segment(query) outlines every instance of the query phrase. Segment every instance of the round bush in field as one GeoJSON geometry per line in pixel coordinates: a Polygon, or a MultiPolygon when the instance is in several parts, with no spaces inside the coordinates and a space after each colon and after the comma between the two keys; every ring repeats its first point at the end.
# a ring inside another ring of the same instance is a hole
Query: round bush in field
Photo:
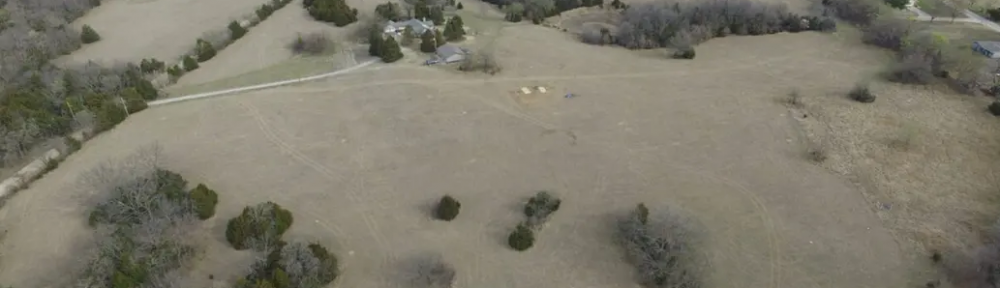
{"type": "Polygon", "coordinates": [[[988,109],[991,114],[995,116],[1000,116],[1000,101],[995,101],[988,106],[988,109]]]}
{"type": "Polygon", "coordinates": [[[448,221],[452,220],[457,217],[460,211],[461,205],[457,200],[450,196],[446,195],[447,196],[442,197],[435,211],[435,215],[438,219],[448,221]]]}
{"type": "Polygon", "coordinates": [[[277,244],[267,257],[259,260],[252,266],[250,274],[237,281],[235,288],[259,288],[263,287],[274,288],[318,288],[325,287],[339,276],[338,259],[323,246],[316,243],[307,244],[297,242],[288,244],[282,243],[277,244]]]}
{"type": "Polygon", "coordinates": [[[81,33],[81,40],[84,44],[88,44],[96,42],[100,40],[101,38],[99,34],[92,27],[88,25],[83,25],[81,33]]]}
{"type": "Polygon", "coordinates": [[[849,92],[848,96],[852,99],[858,102],[863,103],[871,103],[875,101],[876,97],[870,90],[868,86],[864,84],[858,84],[849,92]]]}
{"type": "Polygon", "coordinates": [[[240,215],[230,220],[227,225],[226,234],[226,239],[235,249],[240,250],[248,249],[252,248],[259,251],[265,251],[278,243],[282,234],[290,227],[293,222],[293,218],[291,213],[280,206],[272,202],[267,202],[246,207],[240,215]]]}
{"type": "Polygon", "coordinates": [[[200,184],[190,192],[190,196],[195,213],[202,220],[210,218],[215,215],[215,209],[218,202],[218,194],[213,190],[202,184],[200,184]]]}
{"type": "Polygon", "coordinates": [[[532,247],[535,240],[534,233],[528,226],[522,223],[517,226],[513,232],[509,235],[508,239],[508,243],[510,247],[518,251],[524,251],[532,247]]]}

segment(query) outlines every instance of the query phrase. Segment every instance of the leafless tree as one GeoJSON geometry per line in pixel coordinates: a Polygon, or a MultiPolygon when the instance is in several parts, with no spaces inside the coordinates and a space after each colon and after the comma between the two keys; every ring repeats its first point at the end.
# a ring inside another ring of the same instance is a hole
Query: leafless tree
{"type": "Polygon", "coordinates": [[[920,53],[902,56],[899,62],[895,63],[891,66],[887,76],[888,80],[894,82],[912,84],[927,84],[935,79],[933,67],[935,61],[931,55],[920,53]]]}
{"type": "Polygon", "coordinates": [[[251,236],[246,240],[246,246],[251,248],[256,251],[263,251],[261,252],[271,251],[273,247],[277,247],[281,240],[281,232],[278,226],[279,225],[273,215],[274,204],[265,203],[262,205],[258,205],[250,207],[248,218],[251,226],[255,227],[266,226],[266,230],[251,236]]]}
{"type": "Polygon", "coordinates": [[[311,249],[306,244],[300,243],[291,243],[283,247],[280,252],[281,258],[279,264],[287,274],[292,287],[309,288],[317,288],[329,283],[332,278],[328,271],[324,267],[321,259],[315,256],[311,249]]]}
{"type": "Polygon", "coordinates": [[[863,32],[862,41],[867,44],[873,45],[897,51],[902,49],[904,41],[908,38],[911,33],[912,24],[904,20],[891,18],[876,20],[872,25],[867,27],[863,32]]]}
{"type": "Polygon", "coordinates": [[[164,193],[164,189],[184,185],[176,182],[181,178],[172,176],[159,167],[159,146],[154,145],[144,147],[132,154],[120,159],[106,162],[88,171],[81,179],[82,186],[97,199],[92,221],[96,217],[98,235],[96,243],[96,250],[87,261],[87,271],[77,285],[81,288],[99,288],[110,287],[114,277],[130,277],[142,288],[158,288],[179,287],[178,275],[169,273],[180,266],[184,260],[192,255],[194,249],[190,242],[190,232],[194,230],[197,220],[189,205],[178,199],[171,199],[170,193],[164,193]],[[122,262],[139,268],[121,269],[122,262]],[[140,269],[145,272],[136,272],[131,269],[140,269]]]}
{"type": "Polygon", "coordinates": [[[867,26],[871,24],[877,19],[885,5],[878,0],[821,0],[827,11],[837,17],[856,25],[863,26],[867,26]]]}
{"type": "MultiPolygon", "coordinates": [[[[199,39],[203,40],[207,42],[212,45],[215,50],[219,51],[225,48],[233,42],[231,35],[230,37],[230,32],[227,27],[226,29],[215,30],[204,32],[199,39]]],[[[192,55],[197,55],[197,47],[192,47],[192,55]]]]}
{"type": "Polygon", "coordinates": [[[410,281],[412,287],[417,288],[449,288],[453,286],[456,278],[456,272],[454,267],[446,262],[439,254],[433,254],[431,255],[424,255],[416,258],[413,264],[413,275],[410,281]]]}
{"type": "Polygon", "coordinates": [[[469,53],[462,61],[459,66],[459,70],[466,72],[479,71],[492,75],[498,73],[503,69],[497,61],[492,52],[481,50],[480,51],[469,53]]]}
{"type": "Polygon", "coordinates": [[[357,24],[352,24],[353,28],[350,38],[354,41],[360,43],[367,44],[373,31],[383,31],[384,27],[388,20],[376,15],[369,15],[363,14],[358,16],[359,20],[357,24]]]}
{"type": "Polygon", "coordinates": [[[289,49],[296,54],[319,55],[330,51],[333,45],[333,43],[325,33],[319,32],[315,32],[303,35],[301,34],[296,37],[296,39],[289,45],[289,49]]]}
{"type": "Polygon", "coordinates": [[[622,13],[622,20],[615,38],[618,44],[633,49],[646,49],[669,46],[672,38],[683,34],[689,38],[683,41],[694,45],[714,37],[721,37],[729,34],[746,35],[761,35],[787,31],[796,32],[811,30],[822,31],[833,29],[835,24],[815,16],[804,16],[790,13],[785,5],[780,5],[742,0],[675,1],[669,0],[632,5],[622,13]]]}
{"type": "Polygon", "coordinates": [[[618,238],[628,257],[636,268],[639,277],[642,283],[652,287],[675,288],[696,288],[701,286],[700,274],[701,260],[695,252],[692,246],[692,228],[681,216],[670,211],[654,211],[647,216],[644,224],[641,209],[636,209],[618,221],[618,238]]]}
{"type": "Polygon", "coordinates": [[[536,228],[541,227],[549,218],[552,214],[558,210],[561,205],[561,200],[547,191],[542,191],[537,193],[524,205],[524,213],[528,219],[526,222],[529,227],[536,228]]]}

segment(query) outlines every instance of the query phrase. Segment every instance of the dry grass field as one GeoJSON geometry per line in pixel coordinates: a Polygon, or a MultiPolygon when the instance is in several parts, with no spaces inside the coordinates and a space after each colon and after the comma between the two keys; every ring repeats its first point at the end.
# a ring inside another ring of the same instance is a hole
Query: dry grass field
{"type": "MultiPolygon", "coordinates": [[[[79,174],[101,160],[121,156],[146,144],[161,144],[168,168],[217,189],[222,197],[217,216],[205,223],[206,254],[194,266],[189,287],[223,287],[250,264],[249,254],[228,249],[222,238],[225,222],[245,206],[270,199],[292,210],[297,219],[286,238],[323,242],[340,256],[344,273],[336,287],[401,287],[397,276],[399,262],[426,251],[439,251],[458,268],[458,287],[634,287],[630,269],[611,240],[611,217],[643,201],[654,211],[669,206],[681,208],[705,229],[700,248],[712,267],[706,287],[907,287],[929,280],[916,276],[922,268],[883,226],[873,204],[846,181],[804,159],[800,125],[776,98],[797,87],[818,95],[839,95],[862,74],[878,69],[884,54],[829,35],[810,33],[716,39],[700,46],[696,61],[674,61],[616,48],[581,45],[564,33],[534,25],[504,28],[494,46],[505,71],[494,78],[413,65],[380,65],[336,79],[242,95],[170,105],[137,114],[117,128],[98,137],[0,211],[0,225],[8,231],[0,260],[0,281],[20,287],[59,287],[68,280],[52,276],[53,263],[73,263],[78,246],[86,246],[89,233],[84,223],[86,209],[74,188],[79,174]],[[515,253],[505,246],[506,233],[521,219],[518,206],[538,189],[556,192],[565,201],[531,251],[515,253]],[[427,207],[446,192],[463,202],[462,214],[453,222],[431,221],[427,207]],[[532,97],[513,93],[521,86],[546,86],[550,92],[532,97]],[[580,96],[568,99],[561,96],[569,91],[580,96]]],[[[885,90],[892,95],[911,95],[919,90],[885,90]]]]}
{"type": "MultiPolygon", "coordinates": [[[[203,64],[199,68],[185,75],[174,86],[181,87],[210,82],[263,69],[276,65],[293,58],[293,53],[287,46],[294,41],[299,34],[307,34],[317,32],[327,34],[329,38],[342,42],[348,29],[344,28],[339,28],[316,21],[309,17],[301,1],[293,1],[253,28],[243,37],[224,49],[218,56],[203,64]]],[[[322,61],[336,57],[325,56],[307,60],[309,62],[322,61]]],[[[330,65],[329,70],[333,70],[335,65],[330,65]]]]}
{"type": "Polygon", "coordinates": [[[229,22],[252,13],[257,6],[267,2],[267,0],[236,1],[230,0],[111,0],[94,9],[81,18],[75,21],[74,25],[90,25],[101,35],[102,39],[56,61],[63,63],[84,63],[91,60],[101,63],[136,62],[145,58],[153,58],[171,62],[192,48],[196,40],[206,32],[224,29],[229,22]]]}

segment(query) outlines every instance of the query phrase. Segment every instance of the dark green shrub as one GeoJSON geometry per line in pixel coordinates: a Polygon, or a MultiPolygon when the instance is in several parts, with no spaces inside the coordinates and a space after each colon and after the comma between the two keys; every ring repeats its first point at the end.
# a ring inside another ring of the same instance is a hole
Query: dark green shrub
{"type": "Polygon", "coordinates": [[[550,215],[558,210],[561,204],[561,200],[546,191],[541,191],[531,198],[524,206],[524,213],[528,218],[527,224],[533,227],[544,223],[550,215]]]}
{"type": "Polygon", "coordinates": [[[140,65],[140,71],[145,74],[151,74],[156,72],[160,72],[164,71],[165,67],[165,63],[154,58],[145,59],[141,60],[140,65]]]}
{"type": "Polygon", "coordinates": [[[82,142],[70,136],[66,136],[65,138],[64,136],[64,143],[66,146],[68,150],[67,154],[70,153],[80,150],[82,147],[82,142]]]}
{"type": "Polygon", "coordinates": [[[227,225],[226,234],[226,239],[235,249],[240,250],[251,248],[260,251],[265,251],[278,243],[282,234],[291,226],[293,219],[291,213],[280,206],[272,202],[267,202],[252,206],[246,207],[240,215],[230,220],[227,225]]]}
{"type": "Polygon", "coordinates": [[[189,72],[199,68],[199,64],[198,63],[195,59],[190,56],[185,56],[182,60],[183,68],[185,72],[189,72]]]}
{"type": "Polygon", "coordinates": [[[244,36],[247,32],[247,30],[243,27],[236,21],[232,21],[228,26],[228,30],[230,31],[230,38],[235,41],[235,40],[239,39],[244,36]]]}
{"type": "Polygon", "coordinates": [[[383,62],[388,63],[392,63],[397,61],[403,58],[404,56],[399,45],[392,37],[388,37],[380,45],[381,51],[380,55],[383,62]]]}
{"type": "Polygon", "coordinates": [[[252,266],[250,274],[237,281],[236,288],[259,288],[263,287],[284,288],[321,288],[334,281],[339,275],[338,261],[336,257],[320,244],[312,243],[307,245],[300,243],[278,243],[266,258],[260,260],[252,266]]]}
{"type": "Polygon", "coordinates": [[[509,235],[508,240],[508,245],[512,248],[518,251],[524,251],[532,247],[535,240],[534,233],[526,224],[522,223],[517,226],[513,232],[509,235]]]}
{"type": "Polygon", "coordinates": [[[1000,100],[996,101],[995,101],[988,106],[988,109],[991,114],[995,116],[1000,116],[1000,100]]]}
{"type": "Polygon", "coordinates": [[[457,200],[450,196],[446,195],[441,198],[439,202],[435,211],[436,217],[441,220],[450,221],[457,217],[460,211],[461,205],[457,200]]]}
{"type": "Polygon", "coordinates": [[[636,218],[639,222],[640,223],[644,225],[648,223],[649,210],[648,209],[644,204],[645,203],[638,203],[634,211],[635,216],[636,218]]]}
{"type": "Polygon", "coordinates": [[[402,20],[403,16],[405,15],[403,10],[398,3],[386,2],[387,3],[376,5],[375,13],[384,19],[393,21],[397,21],[402,20]]]}
{"type": "Polygon", "coordinates": [[[96,121],[95,132],[101,132],[109,130],[123,121],[127,116],[126,111],[122,108],[120,103],[114,103],[117,101],[106,101],[95,111],[96,121]]]}
{"type": "Polygon", "coordinates": [[[255,11],[255,12],[257,16],[260,21],[266,20],[269,16],[273,14],[274,10],[274,7],[269,4],[264,4],[255,11]]]}
{"type": "Polygon", "coordinates": [[[90,44],[99,41],[101,38],[99,34],[92,27],[88,25],[83,25],[80,38],[84,44],[90,44]]]}
{"type": "Polygon", "coordinates": [[[463,39],[465,35],[464,26],[464,21],[457,15],[447,21],[443,34],[448,41],[457,41],[463,39]]]}
{"type": "Polygon", "coordinates": [[[218,202],[218,196],[216,192],[203,184],[200,184],[190,192],[190,196],[194,210],[199,219],[205,220],[214,216],[216,207],[218,202]]]}
{"type": "Polygon", "coordinates": [[[168,75],[175,79],[181,77],[186,71],[181,67],[177,65],[174,65],[167,69],[167,71],[168,75]]]}
{"type": "Polygon", "coordinates": [[[201,39],[196,40],[196,48],[197,62],[204,62],[209,60],[216,56],[217,52],[211,43],[201,39]]]}
{"type": "Polygon", "coordinates": [[[314,0],[308,2],[307,9],[310,16],[319,21],[328,22],[332,23],[338,27],[342,27],[357,21],[357,10],[350,7],[347,4],[344,0],[314,0]]]}
{"type": "Polygon", "coordinates": [[[124,101],[129,113],[135,113],[143,110],[147,108],[147,104],[143,98],[139,93],[136,88],[128,88],[124,90],[121,95],[120,95],[124,101]]]}
{"type": "Polygon", "coordinates": [[[874,94],[870,92],[868,85],[863,83],[858,83],[848,94],[849,97],[854,100],[861,103],[871,103],[875,101],[876,97],[874,94]]]}
{"type": "Polygon", "coordinates": [[[434,53],[439,45],[437,45],[434,33],[428,30],[421,36],[420,50],[421,52],[430,53],[434,53]]]}
{"type": "Polygon", "coordinates": [[[381,31],[373,30],[369,36],[369,47],[368,52],[370,56],[381,57],[382,53],[382,47],[385,39],[382,35],[381,31]]]}
{"type": "Polygon", "coordinates": [[[464,9],[464,7],[462,3],[460,1],[458,4],[457,2],[456,9],[460,10],[464,9]]]}
{"type": "Polygon", "coordinates": [[[696,53],[693,47],[685,47],[687,48],[683,48],[676,51],[672,54],[672,58],[677,59],[694,59],[696,55],[696,53]]]}

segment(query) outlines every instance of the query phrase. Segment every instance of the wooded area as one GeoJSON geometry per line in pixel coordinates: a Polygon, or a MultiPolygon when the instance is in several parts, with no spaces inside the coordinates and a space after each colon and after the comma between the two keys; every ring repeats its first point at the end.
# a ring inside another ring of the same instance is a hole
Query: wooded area
{"type": "Polygon", "coordinates": [[[96,132],[109,129],[124,119],[126,112],[124,106],[128,105],[131,113],[145,108],[144,100],[156,99],[158,92],[139,67],[131,64],[123,64],[105,67],[92,63],[75,67],[57,67],[49,61],[78,49],[83,45],[81,32],[70,27],[69,23],[100,4],[100,0],[0,0],[0,90],[0,163],[5,165],[23,157],[31,146],[49,138],[61,136],[80,129],[92,129],[96,132]]]}

